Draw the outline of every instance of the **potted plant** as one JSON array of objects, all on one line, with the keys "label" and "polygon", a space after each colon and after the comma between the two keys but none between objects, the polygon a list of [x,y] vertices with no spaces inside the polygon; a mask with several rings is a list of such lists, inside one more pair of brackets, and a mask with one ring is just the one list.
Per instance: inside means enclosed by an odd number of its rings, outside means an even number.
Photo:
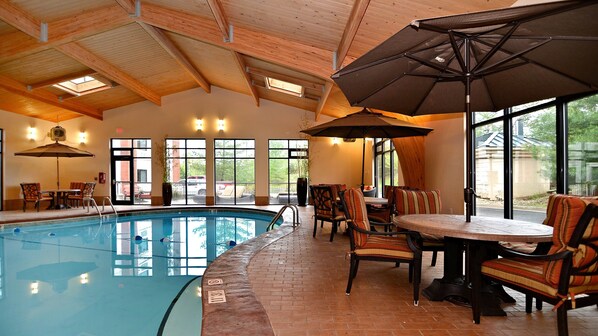
[{"label": "potted plant", "polygon": [[172,202],[173,193],[172,184],[169,180],[170,178],[170,167],[167,161],[167,150],[165,146],[165,142],[166,136],[165,136],[162,142],[156,142],[155,146],[156,150],[156,157],[162,171],[162,198],[164,206],[170,206]]}]

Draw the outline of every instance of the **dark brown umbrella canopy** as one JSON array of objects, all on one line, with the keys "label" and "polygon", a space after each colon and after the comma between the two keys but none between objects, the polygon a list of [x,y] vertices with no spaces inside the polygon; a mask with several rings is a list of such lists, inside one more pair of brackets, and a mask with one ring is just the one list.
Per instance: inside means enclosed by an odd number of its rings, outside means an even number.
[{"label": "dark brown umbrella canopy", "polygon": [[392,138],[418,136],[427,135],[432,129],[414,124],[364,109],[361,111],[300,131],[313,136],[335,137],[344,138]]},{"label": "dark brown umbrella canopy", "polygon": [[547,3],[415,21],[332,76],[352,105],[365,106],[408,115],[419,115],[456,112],[465,112],[467,129],[467,185],[466,189],[467,221],[471,213],[472,159],[471,111],[493,111],[537,100],[598,90],[598,0],[578,0]]},{"label": "dark brown umbrella canopy", "polygon": [[471,79],[471,111],[493,111],[533,101],[571,94],[598,90],[598,1],[564,1],[415,21],[390,38],[332,76],[352,105],[370,107],[411,115],[419,115],[465,111],[466,88],[463,84],[467,77]]}]

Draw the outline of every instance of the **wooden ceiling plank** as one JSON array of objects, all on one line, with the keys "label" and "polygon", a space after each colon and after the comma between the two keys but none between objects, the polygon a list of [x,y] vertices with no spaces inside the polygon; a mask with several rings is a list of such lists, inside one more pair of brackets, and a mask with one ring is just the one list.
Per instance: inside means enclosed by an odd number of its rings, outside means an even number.
[{"label": "wooden ceiling plank", "polygon": [[238,52],[232,51],[235,57],[236,62],[238,65],[242,73],[249,88],[250,92],[254,99],[256,106],[259,107],[259,95],[257,91],[253,85],[250,77],[247,71],[247,67],[242,55]]},{"label": "wooden ceiling plank", "polygon": [[[9,24],[30,36],[42,41],[47,40],[47,25],[24,10],[8,1],[0,1],[0,20],[1,20]],[[45,36],[42,36],[42,25],[46,25]]]},{"label": "wooden ceiling plank", "polygon": [[6,62],[48,49],[61,44],[67,43],[87,37],[96,34],[117,28],[135,21],[125,13],[121,7],[116,4],[112,6],[108,6],[87,11],[55,21],[49,23],[48,42],[42,43],[25,35],[18,31],[0,35],[0,63]]},{"label": "wooden ceiling plank", "polygon": [[333,72],[332,63],[332,51],[326,50],[261,33],[235,26],[234,40],[229,43],[222,41],[220,31],[216,23],[211,20],[179,11],[144,3],[141,9],[140,21],[170,31],[204,42],[212,44],[290,68],[299,69],[306,73],[328,80]]},{"label": "wooden ceiling plank", "polygon": [[103,120],[103,113],[102,111],[87,105],[74,101],[63,101],[57,96],[47,91],[43,90],[30,91],[25,84],[19,82],[8,77],[0,75],[0,88],[13,93],[61,108],[94,118],[99,120]]},{"label": "wooden ceiling plank", "polygon": [[318,121],[320,114],[321,114],[324,107],[332,89],[333,85],[331,82],[326,82],[324,88],[323,92],[319,100],[318,105],[316,109],[315,116],[315,121]]},{"label": "wooden ceiling plank", "polygon": [[85,70],[68,74],[61,76],[38,82],[29,84],[27,85],[28,89],[33,90],[49,86],[66,81],[86,76],[91,75],[96,73],[96,71],[92,69],[87,69]]},{"label": "wooden ceiling plank", "polygon": [[225,42],[231,42],[231,33],[229,28],[229,24],[221,4],[220,0],[206,0],[212,12],[220,30],[222,32],[223,38]]},{"label": "wooden ceiling plank", "polygon": [[106,61],[98,57],[78,44],[76,43],[69,43],[56,47],[56,49],[78,61],[88,67],[95,70],[102,75],[114,81],[136,93],[148,100],[159,106],[161,105],[161,96],[128,74]]},{"label": "wooden ceiling plank", "polygon": [[370,0],[356,0],[353,7],[342,37],[336,52],[336,66],[338,70],[342,65],[347,55],[349,49],[354,39],[360,25],[364,17],[370,2]]},{"label": "wooden ceiling plank", "polygon": [[324,85],[306,80],[297,78],[290,76],[270,71],[264,69],[260,69],[253,67],[248,67],[247,72],[254,75],[273,78],[281,80],[308,88],[317,90],[321,92],[324,87]]},{"label": "wooden ceiling plank", "polygon": [[136,13],[136,0],[115,0],[130,16],[134,16]]},{"label": "wooden ceiling plank", "polygon": [[195,66],[191,63],[187,57],[172,41],[169,37],[164,34],[160,29],[139,21],[140,26],[166,51],[175,59],[183,69],[187,71],[198,84],[202,88],[209,94],[211,91],[211,85]]}]

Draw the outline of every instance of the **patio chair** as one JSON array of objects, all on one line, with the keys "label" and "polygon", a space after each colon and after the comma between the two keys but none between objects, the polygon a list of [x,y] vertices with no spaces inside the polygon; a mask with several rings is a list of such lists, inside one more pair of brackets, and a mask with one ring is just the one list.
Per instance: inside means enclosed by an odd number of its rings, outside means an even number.
[{"label": "patio chair", "polygon": [[82,191],[85,185],[85,182],[70,182],[70,189],[76,189],[79,191],[71,193],[67,197],[67,199],[72,207],[73,206],[79,207],[79,204],[82,199]]},{"label": "patio chair", "polygon": [[418,306],[419,298],[419,287],[421,279],[421,269],[422,251],[417,242],[419,237],[418,233],[409,231],[395,232],[384,232],[372,231],[367,215],[366,207],[362,191],[357,188],[351,188],[341,193],[341,199],[349,228],[350,246],[350,268],[346,294],[350,294],[353,280],[356,276],[360,260],[395,262],[395,264],[404,262],[409,264],[409,279],[413,286],[413,293],[414,305]]},{"label": "patio chair", "polygon": [[23,212],[27,211],[26,210],[27,203],[33,202],[37,212],[39,212],[40,206],[41,201],[49,201],[53,204],[54,199],[47,194],[43,194],[41,191],[40,183],[21,183],[20,185],[22,190],[23,198]]},{"label": "patio chair", "polygon": [[598,304],[598,200],[585,200],[579,197],[566,197],[557,202],[552,244],[547,254],[537,255],[518,252],[498,246],[497,254],[502,257],[481,262],[479,254],[473,256],[479,259],[472,262],[472,311],[475,324],[480,322],[480,305],[482,281],[487,280],[509,287],[525,294],[526,300],[526,312],[531,314],[531,303],[534,297],[553,304],[557,314],[558,336],[568,336],[567,310]]},{"label": "patio chair", "polygon": [[313,237],[316,237],[318,219],[321,221],[321,226],[323,226],[324,221],[331,222],[332,227],[330,237],[330,242],[332,242],[335,234],[337,232],[339,223],[345,220],[345,216],[339,209],[337,205],[337,196],[338,190],[334,191],[332,185],[311,185],[310,188],[311,197],[314,205],[314,224]]},{"label": "patio chair", "polygon": [[395,186],[388,186],[388,185],[384,187],[384,197],[386,197],[388,201],[387,204],[381,205],[370,205],[367,207],[368,213],[368,217],[371,222],[382,223],[389,223],[390,225],[384,227],[385,232],[390,231],[394,228],[393,219],[394,215],[396,214],[394,200],[394,190]]},{"label": "patio chair", "polygon": [[81,194],[81,200],[84,208],[86,205],[88,213],[90,210],[91,203],[95,204],[95,200],[93,198],[93,194],[95,189],[96,183],[97,182],[84,182],[84,187]]},{"label": "patio chair", "polygon": [[[441,204],[440,193],[438,190],[426,191],[414,189],[408,189],[408,187],[396,187],[394,191],[395,210],[398,216],[413,214],[441,214]],[[436,265],[438,251],[444,251],[444,237],[422,233],[422,251],[432,251],[431,267]]]}]

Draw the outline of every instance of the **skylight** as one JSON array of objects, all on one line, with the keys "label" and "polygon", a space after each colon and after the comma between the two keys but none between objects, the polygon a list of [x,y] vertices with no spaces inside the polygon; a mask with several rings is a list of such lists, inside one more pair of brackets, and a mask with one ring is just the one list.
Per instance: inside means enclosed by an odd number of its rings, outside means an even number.
[{"label": "skylight", "polygon": [[303,97],[304,92],[304,88],[300,85],[295,84],[281,80],[269,77],[266,77],[266,83],[268,89],[288,94],[299,97]]},{"label": "skylight", "polygon": [[109,88],[107,84],[91,76],[85,76],[54,84],[53,86],[60,89],[73,95],[79,96]]}]

